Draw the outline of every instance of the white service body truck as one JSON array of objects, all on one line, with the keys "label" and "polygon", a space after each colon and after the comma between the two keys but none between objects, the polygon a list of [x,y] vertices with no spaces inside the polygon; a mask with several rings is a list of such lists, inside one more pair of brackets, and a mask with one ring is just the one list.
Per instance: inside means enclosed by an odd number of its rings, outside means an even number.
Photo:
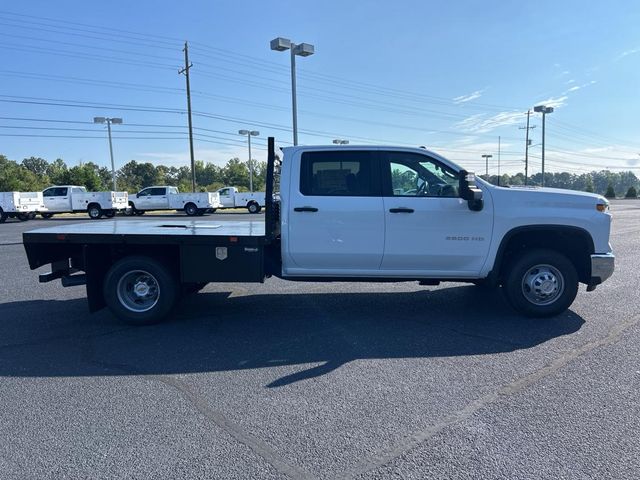
[{"label": "white service body truck", "polygon": [[607,200],[600,195],[548,188],[512,188],[496,186],[483,181],[438,154],[419,148],[356,146],[299,146],[285,148],[280,173],[280,202],[273,197],[275,162],[274,138],[270,137],[268,143],[265,221],[188,221],[106,222],[90,225],[66,225],[32,231],[22,234],[31,269],[51,264],[51,272],[39,276],[43,283],[60,277],[64,286],[85,284],[91,312],[106,306],[121,320],[139,324],[157,322],[170,314],[182,292],[196,291],[208,282],[262,282],[271,275],[293,281],[417,281],[423,285],[437,285],[440,281],[467,282],[502,288],[508,301],[520,314],[544,318],[561,313],[571,305],[582,282],[590,292],[613,274],[615,258],[609,241],[611,217]]},{"label": "white service body truck", "polygon": [[265,205],[265,192],[239,192],[236,187],[223,187],[217,191],[220,197],[220,201],[223,206],[219,208],[246,208],[251,213],[259,213]]},{"label": "white service body truck", "polygon": [[44,212],[46,209],[43,200],[42,192],[14,192],[0,192],[0,223],[4,223],[9,218],[17,218],[22,221],[26,221],[35,217],[36,212]]},{"label": "white service body truck", "polygon": [[114,216],[118,211],[126,210],[128,206],[128,192],[107,191],[99,192],[87,192],[86,187],[74,185],[63,185],[61,186],[53,186],[45,189],[42,193],[47,211],[40,214],[44,218],[50,218],[57,213],[70,213],[85,212],[93,219],[99,219],[103,216],[110,218]]},{"label": "white service body truck", "polygon": [[212,192],[180,193],[177,187],[171,186],[152,186],[142,190],[130,199],[129,203],[132,214],[141,215],[147,211],[162,210],[175,210],[184,211],[188,216],[202,215],[208,211],[220,208],[221,205],[218,193]]}]

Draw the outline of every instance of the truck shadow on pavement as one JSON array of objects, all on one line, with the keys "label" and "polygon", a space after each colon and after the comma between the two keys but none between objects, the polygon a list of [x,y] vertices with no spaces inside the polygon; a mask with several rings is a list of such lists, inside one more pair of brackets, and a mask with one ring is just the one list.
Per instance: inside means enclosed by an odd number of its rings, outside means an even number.
[{"label": "truck shadow on pavement", "polygon": [[[245,294],[229,297],[229,292],[203,293],[185,298],[167,323],[146,327],[133,327],[121,324],[106,310],[90,316],[84,299],[27,301],[0,304],[0,376],[35,377],[125,375],[156,375],[272,368],[280,376],[266,387],[280,387],[327,374],[352,361],[360,359],[426,358],[505,353],[533,347],[555,338],[577,332],[585,321],[571,310],[552,319],[529,319],[518,316],[503,301],[500,293],[467,286],[403,292]],[[301,366],[300,370],[282,375],[283,370],[292,371],[291,366]]]}]

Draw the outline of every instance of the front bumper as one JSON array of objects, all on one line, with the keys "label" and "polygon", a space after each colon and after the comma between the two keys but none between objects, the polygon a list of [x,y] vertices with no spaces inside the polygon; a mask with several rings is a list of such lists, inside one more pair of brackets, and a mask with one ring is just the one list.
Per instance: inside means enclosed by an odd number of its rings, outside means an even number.
[{"label": "front bumper", "polygon": [[588,286],[588,290],[594,290],[596,285],[599,285],[605,281],[613,274],[615,266],[615,255],[611,252],[606,254],[595,254],[591,255],[591,277]]}]

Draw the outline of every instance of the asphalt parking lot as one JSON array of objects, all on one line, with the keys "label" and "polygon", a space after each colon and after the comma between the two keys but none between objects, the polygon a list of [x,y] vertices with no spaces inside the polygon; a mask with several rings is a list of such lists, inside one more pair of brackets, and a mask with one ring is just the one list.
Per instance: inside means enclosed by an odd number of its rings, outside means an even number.
[{"label": "asphalt parking lot", "polygon": [[[89,315],[82,287],[63,288],[56,282],[41,285],[28,267],[21,242],[21,232],[57,222],[86,221],[84,216],[19,223],[11,220],[0,226],[0,478],[290,478],[587,479],[598,478],[633,479],[640,477],[640,268],[640,201],[613,201],[614,224],[611,243],[617,256],[617,271],[609,281],[590,294],[582,286],[571,311],[550,320],[522,319],[507,306],[500,293],[461,284],[422,287],[413,282],[393,284],[337,283],[296,283],[270,279],[264,284],[208,285],[203,292],[184,300],[169,323],[143,328],[124,326],[105,311]],[[244,213],[209,215],[208,220],[262,218]]]}]

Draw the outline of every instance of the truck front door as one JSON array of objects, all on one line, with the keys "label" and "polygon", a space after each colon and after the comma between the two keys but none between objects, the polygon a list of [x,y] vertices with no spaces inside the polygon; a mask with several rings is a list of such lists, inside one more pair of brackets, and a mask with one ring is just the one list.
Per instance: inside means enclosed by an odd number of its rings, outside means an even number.
[{"label": "truck front door", "polygon": [[458,173],[439,161],[425,154],[397,151],[382,152],[386,240],[381,269],[390,274],[445,277],[472,277],[480,272],[489,250],[493,226],[493,208],[490,196],[485,194],[484,207],[481,211],[470,211],[467,202],[458,197]]},{"label": "truck front door", "polygon": [[379,271],[384,245],[384,218],[378,157],[376,150],[326,150],[302,152],[300,160],[293,163],[289,188],[288,224],[282,227],[288,229],[284,249],[289,258],[285,260],[285,273],[289,275],[324,276],[374,273]]},{"label": "truck front door", "polygon": [[136,209],[141,210],[156,210],[168,208],[168,201],[165,187],[149,187],[139,192],[136,196],[135,203]]},{"label": "truck front door", "polygon": [[235,192],[233,188],[223,188],[218,191],[220,197],[220,201],[225,208],[231,208],[235,207]]}]

